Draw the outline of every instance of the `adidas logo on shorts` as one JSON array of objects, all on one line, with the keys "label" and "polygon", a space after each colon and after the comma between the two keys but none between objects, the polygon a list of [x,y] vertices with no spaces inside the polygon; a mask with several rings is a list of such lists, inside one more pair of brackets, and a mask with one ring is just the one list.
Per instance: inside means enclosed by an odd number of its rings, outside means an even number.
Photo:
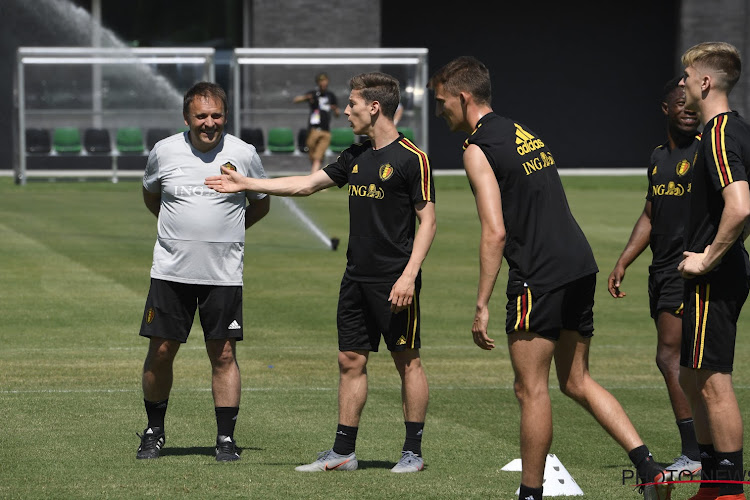
[{"label": "adidas logo on shorts", "polygon": [[236,320],[233,320],[231,324],[228,327],[228,329],[233,330],[241,329],[241,327]]}]

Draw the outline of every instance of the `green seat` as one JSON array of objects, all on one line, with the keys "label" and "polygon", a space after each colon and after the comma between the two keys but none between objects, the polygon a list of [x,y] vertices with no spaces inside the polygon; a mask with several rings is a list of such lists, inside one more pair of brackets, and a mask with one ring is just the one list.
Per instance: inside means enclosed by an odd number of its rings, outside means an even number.
[{"label": "green seat", "polygon": [[81,135],[79,129],[74,127],[59,127],[54,129],[53,136],[53,148],[57,153],[66,154],[79,154],[82,149]]},{"label": "green seat", "polygon": [[331,139],[329,149],[330,150],[335,153],[339,153],[346,149],[355,142],[355,138],[353,130],[349,127],[341,127],[331,129]]},{"label": "green seat", "polygon": [[283,127],[277,127],[269,129],[268,134],[267,149],[273,153],[291,153],[295,151],[295,139],[293,130],[291,128]]},{"label": "green seat", "polygon": [[397,130],[403,134],[405,138],[412,142],[414,142],[414,132],[412,128],[408,127],[397,127]]},{"label": "green seat", "polygon": [[117,130],[116,139],[117,150],[121,153],[143,153],[145,149],[145,144],[143,134],[140,128],[136,127],[122,127]]}]

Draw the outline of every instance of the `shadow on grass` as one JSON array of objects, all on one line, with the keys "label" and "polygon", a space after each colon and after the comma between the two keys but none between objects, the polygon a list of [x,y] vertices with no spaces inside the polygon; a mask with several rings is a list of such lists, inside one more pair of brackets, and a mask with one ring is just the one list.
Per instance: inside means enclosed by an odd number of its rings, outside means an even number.
[{"label": "shadow on grass", "polygon": [[[360,459],[358,469],[367,469],[371,468],[376,469],[389,469],[393,468],[396,464],[396,462],[377,460],[371,460],[361,461]],[[425,470],[427,467],[425,464]]]},{"label": "shadow on grass", "polygon": [[[396,462],[376,460],[370,460],[366,461],[358,460],[358,470],[373,469],[386,469],[390,470],[394,466],[396,465]],[[277,462],[275,463],[269,463],[265,465],[278,466],[287,466],[291,463],[281,463]],[[302,463],[294,464],[295,465],[303,465]],[[425,464],[425,470],[427,467]],[[340,471],[343,472],[348,472],[346,471]]]},{"label": "shadow on grass", "polygon": [[[165,447],[160,451],[160,456],[185,456],[198,455],[215,457],[215,447]],[[237,447],[238,454],[242,455],[243,451],[247,450],[250,451],[263,451],[263,448],[253,447]]]}]

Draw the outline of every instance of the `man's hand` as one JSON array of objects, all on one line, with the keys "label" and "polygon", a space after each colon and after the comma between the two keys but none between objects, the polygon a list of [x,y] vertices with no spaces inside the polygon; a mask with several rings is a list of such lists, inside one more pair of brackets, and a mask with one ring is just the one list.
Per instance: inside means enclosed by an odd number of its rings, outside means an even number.
[{"label": "man's hand", "polygon": [[401,275],[392,288],[388,300],[391,304],[390,307],[392,313],[398,313],[406,309],[412,304],[415,291],[415,283],[413,279]]},{"label": "man's hand", "polygon": [[482,308],[478,308],[477,312],[476,312],[472,327],[473,339],[477,346],[485,350],[495,349],[494,340],[488,337],[487,331],[489,320],[489,311],[487,307]]},{"label": "man's hand", "polygon": [[625,268],[618,263],[610,274],[608,280],[608,289],[613,298],[621,298],[626,296],[626,294],[620,290],[620,287],[625,275]]},{"label": "man's hand", "polygon": [[206,178],[204,184],[216,191],[224,193],[232,193],[244,191],[243,182],[246,177],[234,170],[221,166],[222,175],[212,176]]},{"label": "man's hand", "polygon": [[710,249],[710,245],[704,249],[702,253],[691,252],[687,251],[683,252],[683,259],[678,266],[678,271],[681,273],[682,277],[688,279],[697,276],[705,274],[711,270],[704,265],[704,260]]}]

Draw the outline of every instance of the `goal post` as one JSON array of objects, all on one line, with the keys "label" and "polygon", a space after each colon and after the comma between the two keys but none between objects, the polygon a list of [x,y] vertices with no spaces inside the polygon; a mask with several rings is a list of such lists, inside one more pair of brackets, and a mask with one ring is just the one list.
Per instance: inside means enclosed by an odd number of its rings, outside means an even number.
[{"label": "goal post", "polygon": [[[147,129],[161,129],[175,132],[184,126],[181,110],[183,93],[198,80],[215,80],[214,48],[111,48],[89,47],[18,47],[14,82],[16,114],[15,139],[17,150],[14,163],[16,183],[23,184],[31,177],[111,177],[114,183],[120,176],[142,176],[147,150],[118,149],[117,136],[121,129],[140,129],[145,139]],[[100,147],[87,149],[83,143],[66,151],[54,142],[63,130],[81,142],[86,130],[99,130]],[[31,148],[26,139],[29,130],[42,132],[48,142],[47,147]],[[111,139],[107,152],[106,137]]]},{"label": "goal post", "polygon": [[[234,50],[231,66],[233,127],[236,134],[244,128],[261,128],[266,134],[273,127],[302,128],[306,126],[309,110],[306,104],[293,104],[294,96],[303,94],[315,87],[314,76],[323,71],[329,76],[329,90],[336,95],[341,111],[345,108],[349,93],[348,83],[350,78],[360,73],[378,71],[390,74],[398,79],[401,85],[401,103],[405,113],[398,127],[410,129],[414,134],[414,141],[421,149],[428,151],[428,96],[426,90],[428,75],[428,49],[424,48],[238,48]],[[331,127],[344,127],[348,124],[340,118],[331,122]]]}]

